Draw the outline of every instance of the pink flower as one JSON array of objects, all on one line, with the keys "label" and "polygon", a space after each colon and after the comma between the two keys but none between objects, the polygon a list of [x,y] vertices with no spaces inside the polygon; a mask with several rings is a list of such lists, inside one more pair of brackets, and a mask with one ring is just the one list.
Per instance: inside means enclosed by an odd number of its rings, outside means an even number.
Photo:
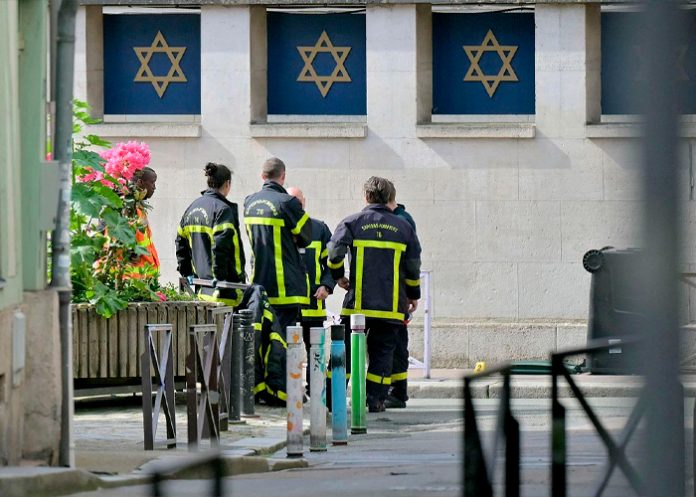
[{"label": "pink flower", "polygon": [[156,292],[156,295],[159,297],[160,301],[165,301],[167,300],[165,294],[161,292]]},{"label": "pink flower", "polygon": [[118,143],[111,149],[101,152],[100,156],[106,161],[105,166],[105,171],[110,175],[119,179],[123,178],[127,181],[132,180],[136,172],[144,168],[149,164],[151,157],[150,151],[146,143],[142,142],[129,141],[125,143]]}]

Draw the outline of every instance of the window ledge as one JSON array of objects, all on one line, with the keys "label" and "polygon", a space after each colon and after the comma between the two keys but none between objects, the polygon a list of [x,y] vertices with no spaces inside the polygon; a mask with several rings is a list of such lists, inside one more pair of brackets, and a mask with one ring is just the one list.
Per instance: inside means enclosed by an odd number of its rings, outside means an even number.
[{"label": "window ledge", "polygon": [[417,125],[416,130],[416,134],[418,138],[484,138],[488,139],[493,138],[515,138],[530,139],[535,137],[535,123],[507,123],[489,122],[487,123],[445,123],[423,124]]},{"label": "window ledge", "polygon": [[363,123],[352,123],[348,122],[338,123],[254,123],[250,124],[250,133],[252,137],[257,138],[364,138],[367,134],[367,124]]},{"label": "window ledge", "polygon": [[[589,138],[641,138],[643,135],[643,125],[639,123],[601,123],[599,124],[590,124],[586,125],[586,136]],[[682,123],[680,133],[681,138],[696,138],[696,123]]]},{"label": "window ledge", "polygon": [[104,123],[88,126],[86,129],[87,133],[95,134],[101,137],[139,137],[148,138],[152,137],[175,138],[196,138],[201,136],[201,125],[197,123],[158,123]]}]

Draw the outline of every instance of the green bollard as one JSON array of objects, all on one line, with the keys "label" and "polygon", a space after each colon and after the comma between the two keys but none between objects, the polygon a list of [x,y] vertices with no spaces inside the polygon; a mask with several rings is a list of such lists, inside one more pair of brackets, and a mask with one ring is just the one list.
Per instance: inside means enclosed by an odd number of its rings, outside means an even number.
[{"label": "green bollard", "polygon": [[366,347],[365,324],[365,316],[361,314],[353,314],[350,319],[351,323],[351,434],[363,434],[367,432],[366,419]]}]

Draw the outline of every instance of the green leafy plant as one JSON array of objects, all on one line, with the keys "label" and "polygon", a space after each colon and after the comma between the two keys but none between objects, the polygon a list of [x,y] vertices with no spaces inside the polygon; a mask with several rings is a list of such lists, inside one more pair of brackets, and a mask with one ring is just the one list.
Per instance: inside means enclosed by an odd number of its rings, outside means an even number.
[{"label": "green leafy plant", "polygon": [[[167,287],[163,293],[158,283],[158,270],[150,265],[134,265],[141,255],[147,255],[147,249],[138,244],[136,234],[146,230],[137,211],[149,209],[142,199],[144,195],[135,188],[133,180],[133,169],[126,160],[113,162],[109,151],[104,152],[111,144],[95,135],[83,134],[84,126],[98,122],[89,116],[87,103],[74,101],[74,110],[72,175],[73,181],[70,227],[72,237],[71,250],[71,275],[73,290],[73,302],[88,302],[95,305],[97,313],[107,318],[134,301],[161,301],[167,299],[167,292],[173,296],[173,292]],[[120,154],[135,153],[126,157],[138,157],[137,153],[145,149],[147,153],[145,160],[150,161],[146,145],[132,142],[119,149]],[[109,165],[103,156],[109,157]]]}]

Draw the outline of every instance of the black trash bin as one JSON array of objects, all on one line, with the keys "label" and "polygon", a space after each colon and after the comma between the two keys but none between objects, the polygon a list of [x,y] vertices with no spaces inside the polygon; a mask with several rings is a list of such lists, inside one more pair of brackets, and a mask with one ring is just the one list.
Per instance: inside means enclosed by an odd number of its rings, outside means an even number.
[{"label": "black trash bin", "polygon": [[640,286],[639,274],[642,252],[637,249],[626,249],[622,250],[606,247],[599,250],[590,250],[583,256],[583,267],[592,274],[587,340],[605,339],[616,340],[617,346],[605,352],[587,355],[587,371],[596,374],[632,374],[636,372],[636,361],[630,356],[636,348],[621,347],[621,338],[636,337],[640,317],[639,290]]}]

